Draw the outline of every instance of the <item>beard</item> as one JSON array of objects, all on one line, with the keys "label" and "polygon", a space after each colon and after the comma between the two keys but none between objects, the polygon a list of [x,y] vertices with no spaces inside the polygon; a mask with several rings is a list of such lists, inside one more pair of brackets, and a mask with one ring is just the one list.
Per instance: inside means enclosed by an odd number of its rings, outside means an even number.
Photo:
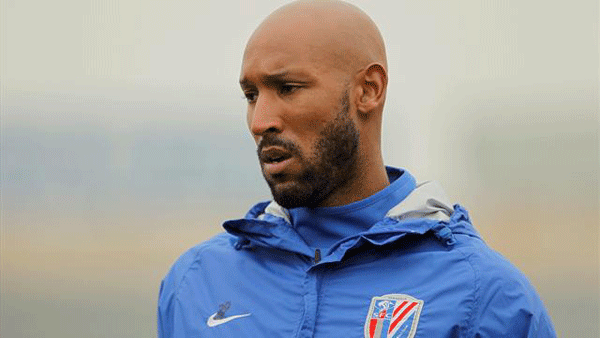
[{"label": "beard", "polygon": [[[285,140],[274,134],[265,135],[258,146],[258,154],[267,146],[279,146],[288,151],[299,160],[303,168],[300,173],[291,177],[287,175],[280,175],[285,177],[270,176],[266,175],[263,168],[263,175],[269,186],[274,199],[278,204],[287,209],[299,207],[317,207],[334,192],[350,182],[356,172],[359,141],[359,133],[354,123],[349,116],[349,100],[347,90],[340,99],[341,107],[336,117],[325,125],[318,138],[312,145],[312,156],[305,158],[300,151],[298,146],[292,142]],[[285,183],[281,183],[282,179],[286,179]]]}]

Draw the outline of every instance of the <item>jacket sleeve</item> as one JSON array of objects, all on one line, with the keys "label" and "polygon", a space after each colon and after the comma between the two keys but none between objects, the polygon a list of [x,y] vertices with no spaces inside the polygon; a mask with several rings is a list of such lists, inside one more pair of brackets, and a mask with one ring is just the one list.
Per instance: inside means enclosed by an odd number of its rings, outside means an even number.
[{"label": "jacket sleeve", "polygon": [[163,279],[160,287],[158,300],[157,319],[157,326],[158,338],[167,338],[172,336],[167,333],[172,332],[172,320],[168,319],[173,317],[170,314],[172,306],[169,304],[173,301],[167,300],[165,298],[172,298],[172,294],[170,297],[165,295],[170,292],[164,290],[165,282]]},{"label": "jacket sleeve", "polygon": [[522,273],[512,266],[508,266],[504,269],[493,271],[482,276],[475,309],[472,328],[474,332],[471,336],[479,338],[489,337],[534,338],[554,338],[556,334],[550,318],[541,300],[533,287]]},{"label": "jacket sleeve", "polygon": [[175,337],[175,327],[174,322],[175,318],[175,314],[176,292],[178,283],[176,274],[177,266],[175,265],[163,280],[161,283],[158,300],[157,321],[158,338],[171,338]]},{"label": "jacket sleeve", "polygon": [[157,318],[157,328],[158,338],[167,338],[182,337],[187,336],[181,332],[182,328],[181,322],[177,322],[177,318],[181,317],[180,309],[178,303],[177,294],[183,279],[190,268],[197,258],[198,248],[196,247],[189,250],[178,258],[162,281],[160,287],[158,299]]}]

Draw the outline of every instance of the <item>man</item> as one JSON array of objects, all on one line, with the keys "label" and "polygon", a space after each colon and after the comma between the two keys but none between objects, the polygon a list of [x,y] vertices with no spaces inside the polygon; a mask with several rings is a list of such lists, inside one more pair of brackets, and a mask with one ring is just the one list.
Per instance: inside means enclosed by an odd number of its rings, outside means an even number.
[{"label": "man", "polygon": [[158,329],[161,337],[555,337],[553,327],[540,299],[524,276],[506,260],[486,246],[470,222],[467,212],[459,205],[451,207],[436,183],[417,184],[407,171],[384,166],[380,148],[382,115],[387,85],[387,68],[384,44],[377,28],[367,15],[352,5],[335,1],[303,2],[285,5],[267,17],[250,38],[244,54],[240,82],[248,102],[247,123],[256,143],[262,171],[275,201],[256,204],[243,219],[225,222],[224,227],[227,231],[193,248],[179,258],[163,282],[159,298]]}]

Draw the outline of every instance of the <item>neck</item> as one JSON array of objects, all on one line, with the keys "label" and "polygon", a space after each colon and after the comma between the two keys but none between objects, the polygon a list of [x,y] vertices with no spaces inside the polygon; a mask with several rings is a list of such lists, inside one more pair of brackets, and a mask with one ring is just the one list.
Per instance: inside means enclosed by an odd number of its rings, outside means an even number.
[{"label": "neck", "polygon": [[385,174],[389,173],[388,186],[363,199],[336,207],[316,208],[310,208],[304,207],[288,209],[289,220],[292,226],[309,247],[323,250],[329,248],[335,243],[349,236],[355,235],[368,230],[376,223],[382,220],[391,208],[399,204],[415,187],[415,180],[409,173],[393,168],[388,168]]},{"label": "neck", "polygon": [[382,158],[379,156],[376,161],[360,161],[356,168],[353,176],[345,185],[340,187],[321,203],[318,207],[332,207],[345,205],[362,200],[386,188],[390,183]]}]

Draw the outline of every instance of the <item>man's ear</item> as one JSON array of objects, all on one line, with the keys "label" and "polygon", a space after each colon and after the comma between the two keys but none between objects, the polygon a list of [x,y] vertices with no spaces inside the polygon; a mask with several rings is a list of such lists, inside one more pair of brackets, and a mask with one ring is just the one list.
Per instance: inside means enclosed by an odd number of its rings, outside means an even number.
[{"label": "man's ear", "polygon": [[387,87],[387,73],[384,67],[378,63],[371,63],[364,71],[359,74],[359,95],[357,98],[357,110],[361,113],[366,115],[384,103],[386,89]]}]

